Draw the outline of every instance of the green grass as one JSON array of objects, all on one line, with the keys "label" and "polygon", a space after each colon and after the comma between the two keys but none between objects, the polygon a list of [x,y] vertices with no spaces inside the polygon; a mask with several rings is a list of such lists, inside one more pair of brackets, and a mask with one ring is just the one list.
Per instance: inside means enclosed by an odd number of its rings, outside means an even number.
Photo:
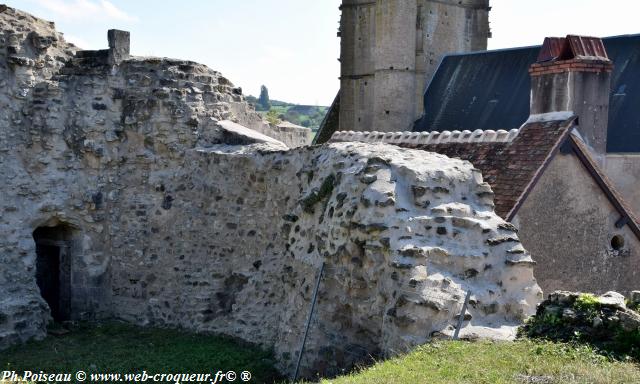
[{"label": "green grass", "polygon": [[75,328],[69,334],[62,336],[50,336],[42,341],[35,341],[3,351],[0,355],[0,371],[7,370],[23,371],[28,370],[60,373],[82,371],[89,373],[141,373],[144,369],[149,373],[214,373],[219,370],[225,372],[231,370],[239,372],[246,370],[251,372],[253,377],[252,383],[270,383],[280,378],[273,367],[273,361],[270,354],[254,346],[240,344],[232,339],[216,336],[189,333],[173,330],[140,328],[119,323],[110,323],[98,325],[82,325]]},{"label": "green grass", "polygon": [[[117,323],[98,325],[82,325],[73,329],[70,334],[58,337],[51,336],[44,340],[15,347],[0,353],[0,370],[25,370],[61,373],[81,370],[91,373],[137,373],[145,370],[149,373],[214,373],[219,370],[250,371],[254,377],[251,383],[283,382],[274,369],[270,354],[252,346],[219,336],[201,335],[173,330],[143,328]],[[636,363],[615,361],[597,353],[587,346],[541,341],[521,340],[514,342],[461,342],[443,341],[418,347],[412,353],[384,361],[346,376],[321,382],[327,384],[360,383],[364,384],[467,383],[640,383],[640,368]]]},{"label": "green grass", "polygon": [[402,384],[425,383],[433,384],[444,383],[584,383],[640,383],[640,368],[632,362],[616,362],[598,354],[588,347],[557,343],[526,341],[513,342],[439,342],[419,347],[413,352],[407,355],[385,361],[347,376],[321,382],[326,384],[367,383]]}]

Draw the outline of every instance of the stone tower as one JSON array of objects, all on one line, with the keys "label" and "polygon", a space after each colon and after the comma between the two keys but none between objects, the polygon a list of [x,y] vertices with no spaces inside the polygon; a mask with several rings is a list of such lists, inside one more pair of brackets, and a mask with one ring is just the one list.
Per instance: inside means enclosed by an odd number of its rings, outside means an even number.
[{"label": "stone tower", "polygon": [[488,16],[490,9],[488,0],[343,0],[341,7],[342,14],[340,23],[341,53],[340,130],[371,131],[396,131],[409,130],[414,122],[422,113],[422,99],[425,88],[441,59],[446,53],[485,50],[490,33]]}]

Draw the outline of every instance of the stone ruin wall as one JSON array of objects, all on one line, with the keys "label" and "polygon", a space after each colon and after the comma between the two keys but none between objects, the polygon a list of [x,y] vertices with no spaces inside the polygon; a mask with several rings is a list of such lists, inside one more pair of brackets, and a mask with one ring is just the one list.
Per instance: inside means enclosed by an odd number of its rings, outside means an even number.
[{"label": "stone ruin wall", "polygon": [[[191,61],[149,57],[122,57],[118,47],[108,50],[84,51],[65,41],[63,35],[55,30],[54,23],[42,20],[23,12],[0,5],[0,70],[2,74],[0,84],[7,88],[4,93],[26,105],[35,99],[55,96],[59,88],[66,92],[75,87],[76,97],[86,98],[91,96],[85,91],[90,88],[96,96],[91,105],[94,111],[104,111],[103,115],[96,113],[86,119],[97,118],[96,124],[110,123],[100,119],[106,117],[118,118],[120,111],[113,110],[120,108],[130,111],[136,107],[171,109],[171,121],[185,122],[192,127],[195,135],[213,121],[229,118],[238,123],[276,139],[291,147],[306,145],[312,141],[310,129],[275,127],[263,120],[245,100],[241,88],[235,86],[218,72]],[[128,115],[122,125],[140,125],[136,118],[144,119],[149,117]],[[111,66],[114,55],[118,56],[119,66],[112,73]],[[31,111],[22,111],[21,117],[10,116],[18,119],[23,125],[22,116],[29,118]],[[123,100],[122,105],[110,106],[118,100]],[[27,106],[33,110],[39,107]],[[79,100],[69,100],[73,104]]]},{"label": "stone ruin wall", "polygon": [[[232,145],[219,121],[225,119],[243,122],[242,95],[221,75],[197,63],[157,58],[131,58],[114,67],[90,66],[96,59],[73,57],[73,48],[44,23],[36,39],[29,31],[7,32],[6,25],[26,21],[4,11],[0,69],[0,196],[0,348],[45,334],[50,311],[36,284],[36,252],[33,233],[36,228],[65,224],[70,257],[70,317],[89,320],[117,318],[143,325],[179,327],[226,334],[273,348],[282,372],[292,372],[320,265],[326,264],[303,364],[305,373],[333,373],[371,354],[389,355],[423,342],[438,334],[450,334],[467,290],[474,292],[463,334],[469,336],[514,323],[533,313],[542,294],[533,277],[531,256],[520,245],[514,228],[493,213],[492,191],[469,163],[423,152],[403,150],[392,146],[346,143],[287,150],[272,144]],[[48,46],[35,50],[42,37]]]},{"label": "stone ruin wall", "polygon": [[[464,324],[472,334],[475,326],[497,328],[506,323],[514,324],[533,312],[541,293],[533,278],[531,259],[518,243],[514,230],[491,212],[490,190],[468,163],[382,145],[336,144],[326,147],[266,153],[265,149],[229,146],[184,151],[184,158],[150,167],[140,163],[60,180],[49,167],[30,174],[21,193],[5,202],[1,230],[8,235],[3,242],[3,263],[12,267],[2,286],[8,293],[0,310],[4,313],[3,344],[32,336],[41,337],[48,310],[39,295],[34,278],[35,245],[31,236],[36,227],[63,221],[74,227],[74,250],[72,254],[72,317],[84,319],[118,318],[142,325],[167,326],[227,334],[274,348],[282,371],[291,373],[320,264],[326,263],[304,365],[306,372],[338,373],[340,368],[373,354],[390,354],[427,341],[434,333],[450,334],[466,290],[472,290],[471,321]],[[98,194],[90,187],[103,177],[112,180]],[[84,159],[73,159],[79,168],[90,168]]]}]

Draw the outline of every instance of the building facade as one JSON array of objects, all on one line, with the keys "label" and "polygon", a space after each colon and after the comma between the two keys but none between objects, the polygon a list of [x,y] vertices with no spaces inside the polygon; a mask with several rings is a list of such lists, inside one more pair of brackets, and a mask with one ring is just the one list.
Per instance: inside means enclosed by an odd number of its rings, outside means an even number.
[{"label": "building facade", "polygon": [[[457,55],[444,61],[425,96],[425,105],[431,107],[415,128],[420,132],[336,132],[331,141],[385,142],[413,149],[419,149],[469,161],[482,172],[483,178],[492,188],[485,193],[493,198],[496,213],[517,227],[522,244],[536,262],[535,275],[544,292],[549,293],[557,289],[603,293],[610,290],[629,292],[638,288],[640,252],[640,226],[634,212],[635,204],[617,184],[620,174],[606,172],[611,144],[620,145],[620,134],[633,142],[633,133],[618,129],[622,122],[633,121],[635,116],[621,108],[620,96],[610,96],[611,83],[619,90],[626,71],[634,62],[627,63],[615,71],[616,60],[611,60],[605,42],[597,38],[578,36],[549,38],[532,53],[529,48],[468,55]],[[514,114],[526,83],[530,87],[526,95],[528,117],[522,118]],[[524,83],[514,70],[531,60],[524,72],[529,81]],[[631,55],[610,42],[617,57]],[[628,46],[636,37],[627,37],[620,44]],[[628,187],[636,179],[629,175]],[[512,125],[514,121],[524,121],[524,124]],[[632,157],[625,160],[633,166]],[[455,130],[439,130],[448,126]],[[633,87],[625,91],[631,94]]]}]

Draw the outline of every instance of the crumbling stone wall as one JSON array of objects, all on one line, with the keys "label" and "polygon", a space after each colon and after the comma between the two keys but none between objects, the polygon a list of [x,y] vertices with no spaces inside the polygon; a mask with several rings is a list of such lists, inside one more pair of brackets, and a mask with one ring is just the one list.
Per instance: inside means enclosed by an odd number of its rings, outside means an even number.
[{"label": "crumbling stone wall", "polygon": [[[384,145],[346,143],[291,149],[236,128],[229,121],[246,119],[241,93],[217,72],[188,61],[151,58],[130,58],[113,67],[98,51],[75,56],[67,45],[58,58],[60,70],[50,73],[36,65],[0,61],[0,78],[8,85],[0,91],[0,325],[0,347],[43,335],[51,315],[36,283],[36,247],[32,233],[38,228],[65,225],[70,259],[70,315],[72,319],[120,318],[142,325],[174,326],[223,333],[273,348],[283,372],[292,371],[320,264],[325,264],[314,325],[308,341],[304,372],[332,373],[371,354],[390,354],[423,342],[437,334],[450,333],[468,289],[473,295],[463,335],[495,333],[533,313],[541,292],[532,275],[532,259],[519,243],[514,228],[493,213],[492,191],[468,162]],[[43,54],[30,53],[29,40],[23,40],[17,51],[36,63]]]},{"label": "crumbling stone wall", "polygon": [[251,127],[256,131],[268,136],[275,138],[291,148],[298,147],[311,144],[313,135],[311,129],[286,122],[283,122],[274,126],[269,124],[261,123],[259,124],[253,123],[243,124]]},{"label": "crumbling stone wall", "polygon": [[[22,295],[10,299],[20,305],[26,300],[40,302],[39,312],[30,309],[32,318],[46,318],[46,305],[40,300],[33,277],[34,248],[30,233],[45,220],[67,221],[85,238],[71,274],[95,284],[84,289],[75,285],[72,300],[86,305],[73,307],[76,317],[85,314],[91,318],[117,317],[140,324],[171,326],[229,334],[274,348],[284,371],[292,369],[313,291],[313,283],[321,262],[327,263],[317,309],[317,327],[311,331],[305,362],[306,372],[338,372],[338,368],[371,354],[388,354],[427,341],[434,333],[451,332],[466,290],[472,290],[471,322],[465,323],[467,335],[483,327],[498,328],[506,322],[514,324],[533,312],[540,293],[532,274],[532,261],[519,244],[514,229],[493,214],[489,188],[467,162],[382,145],[336,144],[326,147],[266,153],[265,148],[218,146],[185,151],[181,159],[157,158],[153,166],[138,163],[56,183],[44,177],[51,169],[30,177],[42,178],[44,191],[32,192],[38,185],[26,186],[30,202],[16,195],[10,200],[21,206],[3,217],[2,229],[24,248],[3,244],[22,281]],[[109,186],[98,192],[89,188],[102,176],[110,179]],[[33,328],[30,335],[42,335],[42,328]],[[68,198],[84,194],[85,202]],[[4,329],[22,337],[20,330]],[[89,168],[80,158],[77,166]]]},{"label": "crumbling stone wall", "polygon": [[76,250],[72,263],[72,286],[71,311],[76,318],[94,318],[110,314],[109,245],[101,236],[118,236],[110,228],[109,215],[120,215],[119,210],[111,211],[111,204],[118,196],[117,180],[120,174],[136,174],[133,185],[139,185],[147,169],[154,166],[171,167],[173,159],[183,157],[185,149],[221,142],[225,136],[217,121],[231,119],[258,126],[262,121],[244,102],[241,91],[218,73],[202,65],[187,61],[156,58],[130,58],[113,67],[108,51],[79,51],[55,31],[53,24],[11,8],[1,7],[0,13],[0,176],[3,186],[0,212],[3,229],[2,253],[3,267],[0,282],[0,306],[12,315],[1,317],[4,331],[0,333],[4,345],[36,335],[42,335],[48,310],[40,298],[34,282],[35,244],[30,233],[38,227],[64,223],[74,228],[71,248]]},{"label": "crumbling stone wall", "polygon": [[[337,372],[341,364],[374,354],[401,350],[428,340],[433,332],[450,332],[468,289],[473,291],[472,325],[467,333],[477,331],[477,327],[498,327],[506,321],[516,323],[534,311],[540,292],[532,277],[532,261],[519,244],[512,228],[492,213],[488,187],[468,164],[441,156],[405,151],[389,146],[370,146],[362,144],[336,144],[328,147],[262,154],[240,147],[224,147],[188,152],[183,165],[172,171],[152,170],[149,174],[145,207],[137,204],[135,214],[145,225],[130,226],[132,218],[123,216],[111,224],[121,235],[112,241],[114,303],[118,316],[135,323],[176,326],[225,333],[273,346],[284,369],[292,369],[314,288],[315,277],[323,261],[327,266],[319,295],[317,322],[322,326],[310,332],[307,366],[318,372]],[[140,191],[128,187],[119,198],[128,202],[140,195]],[[361,355],[346,354],[356,346]]]}]

